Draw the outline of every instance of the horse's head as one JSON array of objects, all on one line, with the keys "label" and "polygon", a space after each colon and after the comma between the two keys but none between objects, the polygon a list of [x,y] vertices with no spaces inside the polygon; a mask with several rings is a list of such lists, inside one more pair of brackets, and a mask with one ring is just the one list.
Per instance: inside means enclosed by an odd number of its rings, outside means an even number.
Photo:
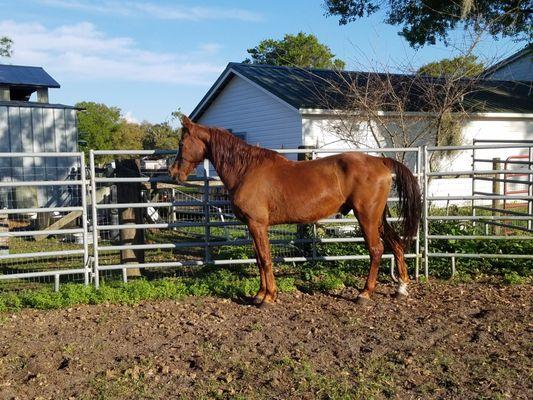
[{"label": "horse's head", "polygon": [[207,157],[207,143],[209,134],[205,127],[196,124],[184,115],[181,120],[182,124],[182,133],[178,151],[175,159],[173,163],[169,168],[169,175],[175,180],[182,182],[186,181],[188,175]]}]

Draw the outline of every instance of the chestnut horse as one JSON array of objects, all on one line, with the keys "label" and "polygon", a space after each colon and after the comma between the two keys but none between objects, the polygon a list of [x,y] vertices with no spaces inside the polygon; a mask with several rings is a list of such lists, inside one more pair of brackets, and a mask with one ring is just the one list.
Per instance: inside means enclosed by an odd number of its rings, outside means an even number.
[{"label": "chestnut horse", "polygon": [[[396,295],[407,296],[408,273],[404,257],[404,246],[417,232],[421,209],[421,195],[417,180],[406,166],[391,158],[376,157],[356,152],[344,153],[309,161],[291,161],[274,151],[249,145],[224,129],[204,126],[194,123],[188,117],[182,117],[182,135],[175,161],[169,169],[169,175],[175,180],[184,182],[193,169],[206,158],[211,162],[228,191],[236,217],[247,224],[253,240],[253,245],[260,274],[260,288],[253,301],[258,305],[275,302],[277,292],[272,267],[268,230],[269,225],[293,223],[304,224],[311,223],[339,212],[346,214],[352,209],[359,222],[370,254],[370,268],[364,289],[358,296],[358,301],[367,301],[375,289],[378,271],[384,248],[381,238],[393,253],[399,273],[399,286]],[[388,213],[387,200],[392,184],[393,175],[395,173],[404,240],[399,237],[386,220]]]}]

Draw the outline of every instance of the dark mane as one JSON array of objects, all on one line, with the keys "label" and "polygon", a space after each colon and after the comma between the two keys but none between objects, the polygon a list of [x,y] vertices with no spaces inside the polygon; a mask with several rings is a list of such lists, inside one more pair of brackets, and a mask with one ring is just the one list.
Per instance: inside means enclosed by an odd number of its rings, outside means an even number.
[{"label": "dark mane", "polygon": [[208,157],[220,175],[229,176],[241,176],[250,168],[263,163],[266,161],[281,158],[286,159],[278,153],[274,151],[256,146],[251,146],[226,130],[221,128],[214,128],[209,128],[210,136],[210,153]]}]

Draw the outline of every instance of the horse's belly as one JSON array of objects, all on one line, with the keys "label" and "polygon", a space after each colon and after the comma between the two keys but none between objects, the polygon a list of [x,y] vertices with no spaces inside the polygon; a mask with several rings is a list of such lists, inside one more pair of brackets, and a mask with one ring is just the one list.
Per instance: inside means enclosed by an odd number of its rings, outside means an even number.
[{"label": "horse's belly", "polygon": [[272,207],[270,213],[270,224],[299,223],[311,223],[323,218],[333,215],[343,210],[343,200],[336,196],[329,195],[327,196],[319,196],[295,199],[285,201]]}]

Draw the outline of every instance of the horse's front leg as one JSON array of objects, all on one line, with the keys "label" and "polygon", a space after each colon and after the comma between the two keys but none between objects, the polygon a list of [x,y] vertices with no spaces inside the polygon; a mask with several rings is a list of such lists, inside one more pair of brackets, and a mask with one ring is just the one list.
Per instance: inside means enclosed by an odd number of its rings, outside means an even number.
[{"label": "horse's front leg", "polygon": [[259,290],[252,300],[255,305],[260,305],[263,301],[267,292],[266,287],[266,279],[264,269],[262,265],[261,260],[254,241],[253,242],[253,248],[256,260],[257,265],[259,269],[260,277],[260,285]]},{"label": "horse's front leg", "polygon": [[277,294],[277,290],[271,262],[270,245],[268,235],[268,225],[259,223],[252,221],[248,221],[248,227],[254,243],[254,248],[259,265],[261,277],[261,283],[259,291],[256,297],[256,302],[261,304],[272,303],[276,300]]}]

